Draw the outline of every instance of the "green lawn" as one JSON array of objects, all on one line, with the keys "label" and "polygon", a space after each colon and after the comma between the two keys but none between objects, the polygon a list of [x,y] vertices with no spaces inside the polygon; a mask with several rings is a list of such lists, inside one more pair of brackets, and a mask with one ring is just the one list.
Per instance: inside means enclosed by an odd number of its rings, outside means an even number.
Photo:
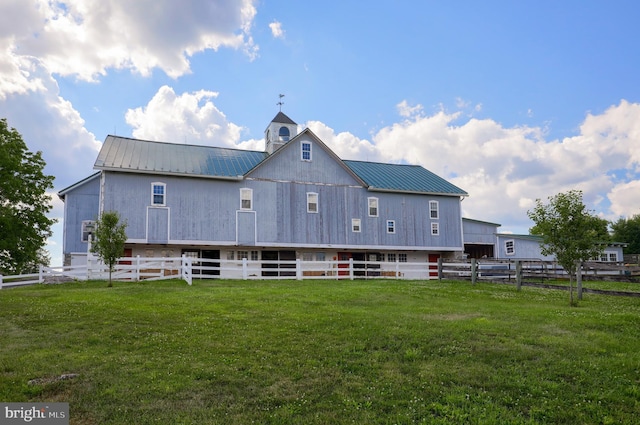
[{"label": "green lawn", "polygon": [[[181,281],[142,283],[115,283],[113,289],[100,282],[26,287],[0,290],[0,401],[69,401],[72,424],[543,424],[640,424],[640,299],[587,294],[577,307],[570,307],[567,292],[525,287],[518,293],[513,286],[487,283],[387,281],[195,281],[191,288]],[[77,373],[74,379],[56,380],[59,375]]]}]

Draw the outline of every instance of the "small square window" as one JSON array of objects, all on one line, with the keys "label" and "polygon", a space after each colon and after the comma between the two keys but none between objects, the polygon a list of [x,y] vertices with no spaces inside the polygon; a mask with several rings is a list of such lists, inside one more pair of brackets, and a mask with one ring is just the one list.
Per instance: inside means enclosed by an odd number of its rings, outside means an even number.
[{"label": "small square window", "polygon": [[372,198],[368,198],[368,215],[372,217],[377,217],[378,215],[378,198],[376,198],[370,197]]},{"label": "small square window", "polygon": [[388,253],[387,256],[387,261],[390,262],[396,262],[396,254],[394,253]]},{"label": "small square window", "polygon": [[356,218],[352,219],[352,232],[361,232],[361,219],[357,219]]},{"label": "small square window", "polygon": [[407,254],[405,253],[399,253],[398,256],[399,262],[407,262]]},{"label": "small square window", "polygon": [[318,211],[318,194],[309,192],[308,194],[307,192],[307,212],[310,213],[317,213]]},{"label": "small square window", "polygon": [[313,253],[308,252],[304,252],[302,255],[302,260],[306,262],[313,261],[314,257]]},{"label": "small square window", "polygon": [[249,258],[248,251],[238,251],[238,260],[244,259],[248,259]]},{"label": "small square window", "polygon": [[162,183],[152,183],[152,205],[157,206],[162,206],[166,205],[165,198],[166,188],[166,184]]},{"label": "small square window", "polygon": [[506,255],[514,255],[515,253],[515,241],[513,240],[509,240],[505,241],[505,251]]},{"label": "small square window", "polygon": [[429,203],[430,217],[432,219],[438,219],[439,217],[439,205],[438,201],[430,201]]},{"label": "small square window", "polygon": [[235,251],[227,251],[227,260],[234,260],[235,258]]},{"label": "small square window", "polygon": [[609,253],[609,261],[612,262],[616,262],[617,260],[617,254],[615,253]]},{"label": "small square window", "polygon": [[91,220],[83,220],[82,223],[81,232],[82,242],[88,242],[89,238],[89,235],[92,235],[92,239],[94,239],[93,236],[95,233],[95,221]]},{"label": "small square window", "polygon": [[317,253],[316,254],[316,261],[325,261],[325,259],[326,257],[324,252],[319,252]]},{"label": "small square window", "polygon": [[439,223],[431,223],[431,234],[435,236],[439,235]]},{"label": "small square window", "polygon": [[258,261],[259,259],[259,252],[257,251],[251,251],[251,260],[254,261]]},{"label": "small square window", "polygon": [[252,189],[248,188],[241,188],[240,190],[241,204],[241,209],[244,210],[251,210],[252,208]]},{"label": "small square window", "polygon": [[394,234],[395,232],[395,221],[393,220],[387,220],[387,233]]},{"label": "small square window", "polygon": [[312,159],[312,144],[309,142],[302,142],[301,145],[301,157],[302,161],[311,161]]}]

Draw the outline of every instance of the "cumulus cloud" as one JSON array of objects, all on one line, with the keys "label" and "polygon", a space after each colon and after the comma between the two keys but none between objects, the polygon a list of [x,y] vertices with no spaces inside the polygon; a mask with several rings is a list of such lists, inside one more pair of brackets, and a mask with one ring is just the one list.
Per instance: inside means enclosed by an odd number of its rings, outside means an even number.
[{"label": "cumulus cloud", "polygon": [[128,110],[125,116],[126,122],[134,128],[132,135],[136,138],[169,142],[235,147],[239,140],[242,128],[228,121],[226,117],[214,104],[212,100],[217,97],[218,93],[205,90],[177,95],[171,87],[162,86],[146,106]]},{"label": "cumulus cloud", "polygon": [[273,38],[284,38],[284,34],[285,34],[284,30],[282,29],[282,25],[279,21],[275,21],[271,23],[270,22],[269,26],[271,30]]},{"label": "cumulus cloud", "polygon": [[189,72],[189,57],[204,50],[225,47],[242,50],[252,59],[256,57],[258,48],[254,43],[251,34],[251,28],[256,12],[253,0],[223,0],[211,1],[187,0],[179,2],[168,0],[142,0],[133,2],[126,0],[65,0],[53,2],[46,0],[27,2],[19,0],[10,0],[0,4],[0,39],[8,46],[13,56],[38,56],[50,72],[66,76],[76,76],[81,79],[92,80],[110,69],[130,69],[143,75],[149,75],[153,68],[160,68],[173,78]]}]

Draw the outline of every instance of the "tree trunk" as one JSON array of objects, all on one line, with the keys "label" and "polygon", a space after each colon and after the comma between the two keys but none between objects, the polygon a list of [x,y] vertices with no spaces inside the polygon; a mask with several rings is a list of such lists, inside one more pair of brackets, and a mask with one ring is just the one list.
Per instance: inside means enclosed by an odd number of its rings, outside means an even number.
[{"label": "tree trunk", "polygon": [[569,273],[570,281],[570,305],[572,306],[574,305],[573,288],[573,274],[571,273]]}]

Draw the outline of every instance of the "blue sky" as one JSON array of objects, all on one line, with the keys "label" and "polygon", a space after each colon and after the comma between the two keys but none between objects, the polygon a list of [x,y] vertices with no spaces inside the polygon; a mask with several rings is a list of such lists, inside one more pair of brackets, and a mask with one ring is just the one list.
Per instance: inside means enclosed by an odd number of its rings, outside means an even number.
[{"label": "blue sky", "polygon": [[[31,150],[43,150],[48,172],[56,177],[56,192],[92,173],[97,151],[108,133],[161,141],[263,149],[263,130],[278,111],[278,94],[285,93],[283,111],[303,127],[309,127],[342,158],[420,164],[466,190],[471,195],[461,204],[466,217],[501,223],[501,231],[523,233],[532,225],[525,214],[535,201],[571,189],[582,189],[586,205],[606,220],[640,213],[640,32],[640,4],[633,1],[375,1],[366,3],[353,1],[302,2],[235,0],[210,1],[44,0],[4,0],[0,6],[0,45],[7,53],[0,56],[0,115],[21,133]],[[61,263],[62,225],[60,221],[49,244],[53,264]],[[62,203],[54,196],[54,217],[62,218]]]}]

